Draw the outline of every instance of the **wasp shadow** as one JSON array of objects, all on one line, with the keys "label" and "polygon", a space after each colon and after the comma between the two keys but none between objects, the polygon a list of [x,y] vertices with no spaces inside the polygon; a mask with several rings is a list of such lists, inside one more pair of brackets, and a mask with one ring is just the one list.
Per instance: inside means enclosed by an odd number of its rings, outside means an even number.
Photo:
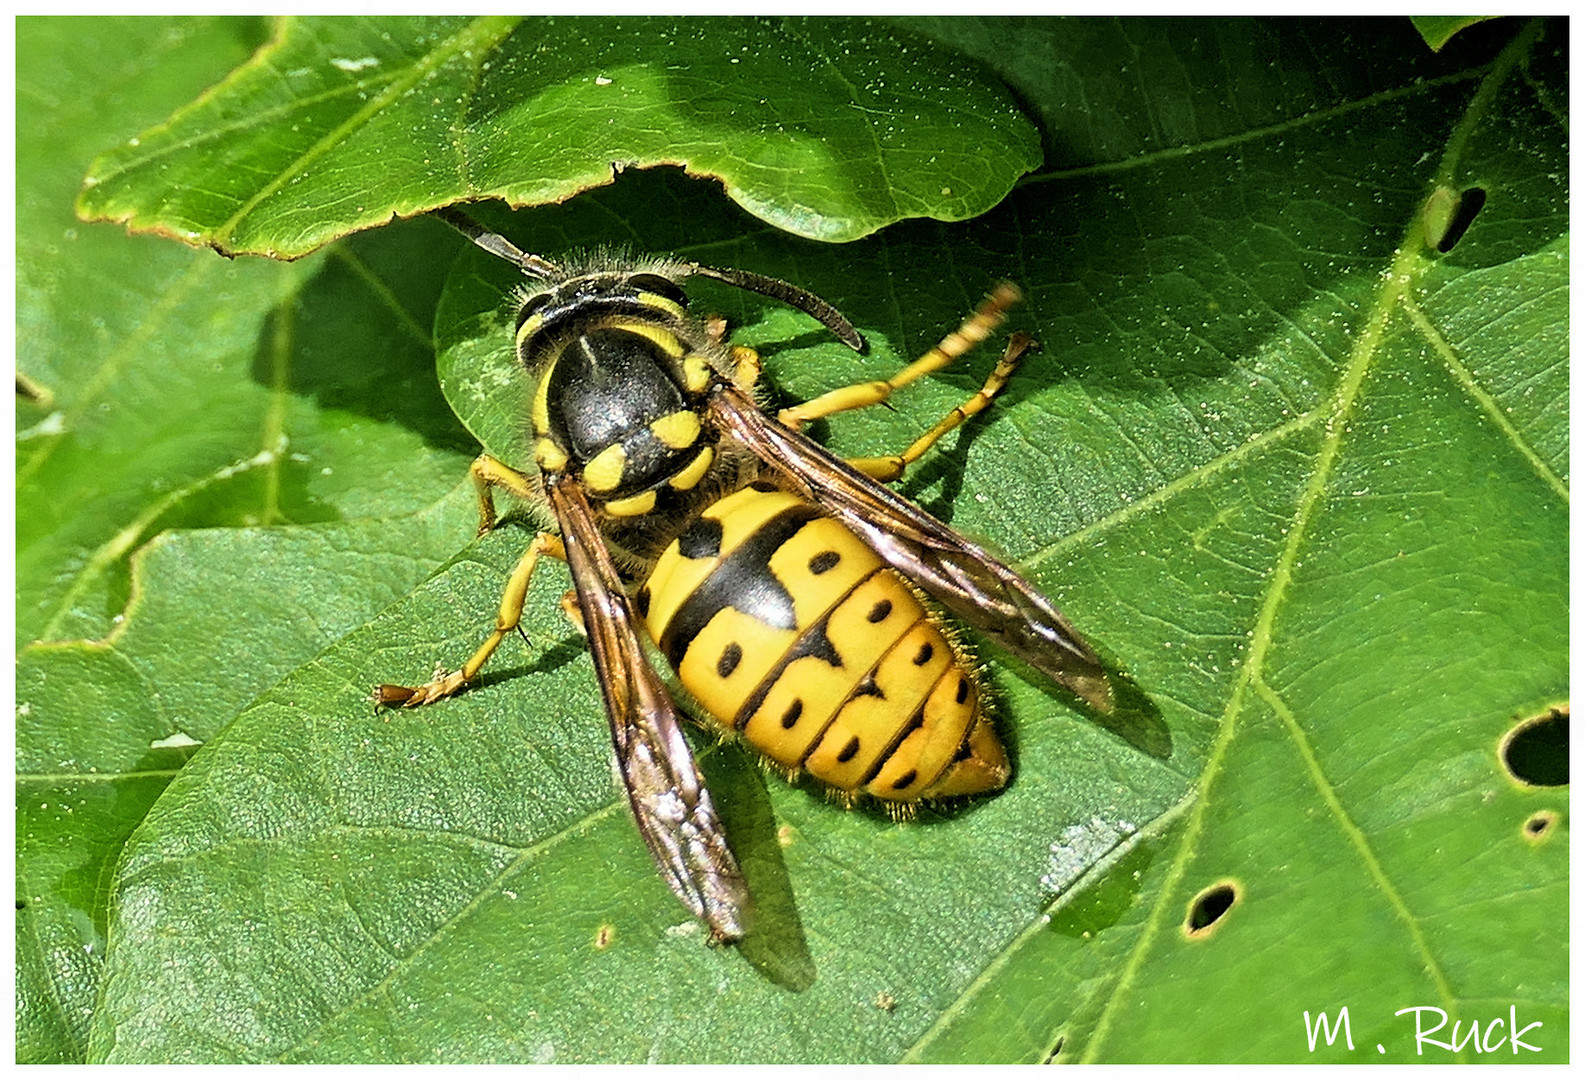
[{"label": "wasp shadow", "polygon": [[700,755],[700,765],[733,850],[746,879],[754,902],[747,931],[737,947],[746,961],[772,982],[796,993],[812,987],[817,975],[784,859],[764,770],[738,743],[722,743],[713,753]]},{"label": "wasp shadow", "polygon": [[[1171,757],[1173,746],[1172,735],[1160,708],[1133,679],[1107,658],[1104,652],[1096,648],[1094,640],[1089,638],[1089,644],[1100,656],[1112,694],[1112,708],[1108,711],[1097,708],[1022,661],[1001,653],[998,659],[1025,681],[1045,691],[1093,724],[1121,739],[1132,748],[1157,760],[1164,761]],[[1011,761],[1016,771],[1019,751],[1017,731],[1001,731]]]}]

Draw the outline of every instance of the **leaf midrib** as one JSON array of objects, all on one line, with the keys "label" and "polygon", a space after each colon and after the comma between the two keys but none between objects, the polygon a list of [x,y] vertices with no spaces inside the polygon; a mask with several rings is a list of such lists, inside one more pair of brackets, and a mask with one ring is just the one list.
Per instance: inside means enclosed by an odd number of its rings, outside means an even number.
[{"label": "leaf midrib", "polygon": [[1431,79],[1417,80],[1405,85],[1265,125],[1250,128],[1228,135],[1137,154],[1116,161],[1095,163],[1028,176],[1018,182],[1017,187],[1147,169],[1170,162],[1263,141],[1298,131],[1369,108],[1459,83],[1487,77],[1499,61],[1494,61]]},{"label": "leaf midrib", "polygon": [[[1271,633],[1314,511],[1327,491],[1349,416],[1394,311],[1400,307],[1465,391],[1564,502],[1568,501],[1568,486],[1545,463],[1415,302],[1410,285],[1425,265],[1423,229],[1418,215],[1410,224],[1369,314],[1366,333],[1359,337],[1337,391],[1330,400],[1215,457],[1195,469],[1038,550],[1022,562],[1027,566],[1039,565],[1085,544],[1209,481],[1237,463],[1321,422],[1326,427],[1315,463],[1258,616],[1250,654],[1241,671],[1198,785],[1191,795],[1193,810],[1182,842],[1119,979],[1112,988],[1085,1049],[1085,1060],[1098,1060],[1111,1020],[1164,924],[1163,910],[1187,871],[1188,857],[1205,825],[1209,791],[1232,742],[1246,689],[1253,689],[1272,708],[1290,734],[1319,794],[1365,865],[1367,872],[1403,921],[1445,1005],[1457,1000],[1414,916],[1322,770],[1319,759],[1295,716],[1263,677],[1264,660],[1274,638]],[[1273,136],[1413,93],[1480,77],[1484,80],[1449,139],[1437,178],[1449,184],[1472,129],[1490,108],[1496,92],[1521,55],[1533,45],[1541,30],[1539,19],[1526,27],[1497,60],[1465,71],[1422,82],[1228,137],[1159,151],[1122,161],[1048,173],[1020,181],[1025,184],[1129,170]],[[909,1049],[902,1060],[913,1060],[1042,924],[1036,919],[1001,950]]]}]

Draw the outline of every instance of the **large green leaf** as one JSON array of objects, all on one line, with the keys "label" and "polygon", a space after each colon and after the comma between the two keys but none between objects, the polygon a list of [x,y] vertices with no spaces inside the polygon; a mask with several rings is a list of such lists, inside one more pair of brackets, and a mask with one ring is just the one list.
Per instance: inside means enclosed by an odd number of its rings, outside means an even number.
[{"label": "large green leaf", "polygon": [[[456,243],[446,230],[375,237],[320,264],[236,263],[73,221],[71,197],[94,149],[189,97],[244,55],[258,28],[247,22],[24,20],[19,119],[18,365],[37,398],[17,403],[18,1059],[81,1060],[109,921],[109,878],[122,843],[188,755],[258,693],[426,575],[455,545],[427,507],[454,485],[469,443],[434,388],[428,325],[438,282],[434,245]],[[203,533],[159,533],[176,526],[220,527]]]},{"label": "large green leaf", "polygon": [[[568,580],[554,568],[534,583],[522,642],[509,641],[476,689],[426,710],[375,716],[364,699],[370,682],[417,680],[475,647],[528,530],[511,525],[473,544],[469,492],[435,471],[463,457],[396,381],[420,362],[370,336],[408,278],[379,270],[354,275],[387,289],[333,294],[353,329],[335,349],[302,350],[301,319],[255,323],[292,377],[267,382],[200,336],[175,355],[142,344],[179,336],[121,315],[106,326],[133,401],[172,369],[265,403],[245,440],[188,463],[197,417],[137,440],[186,464],[171,491],[260,454],[272,409],[292,439],[356,419],[333,464],[344,486],[277,503],[217,480],[150,515],[151,499],[48,504],[51,488],[20,486],[19,521],[49,511],[72,523],[84,556],[19,562],[19,583],[72,612],[59,631],[109,639],[29,646],[22,654],[19,807],[19,896],[23,1016],[79,1010],[91,1057],[116,1060],[1231,1060],[1309,1059],[1305,1016],[1350,1006],[1353,1046],[1318,1047],[1322,1060],[1413,1060],[1414,1006],[1443,1008],[1462,1025],[1541,1021],[1505,1059],[1567,1059],[1565,790],[1507,776],[1499,743],[1517,721],[1567,697],[1565,28],[1504,22],[1471,28],[1433,57],[1405,23],[987,21],[915,26],[998,67],[1037,117],[1055,170],[1026,182],[997,210],[967,225],[907,224],[840,248],[777,235],[681,174],[634,174],[563,205],[500,218],[516,241],[547,254],[613,242],[779,275],[833,300],[871,340],[862,358],[771,301],[700,283],[698,306],[726,312],[789,400],[894,369],[950,329],[997,278],[1015,278],[1030,294],[1014,321],[1044,342],[991,412],[949,439],[900,485],[931,510],[1008,551],[1137,682],[1172,737],[1170,757],[1141,752],[989,655],[1018,775],[1004,794],[899,824],[762,776],[736,747],[706,750],[703,762],[767,919],[741,949],[711,949],[654,873],[613,782],[591,665],[556,603]],[[469,250],[448,281],[436,326],[447,395],[493,446],[503,421],[470,405],[511,314],[490,262]],[[902,446],[980,384],[983,354],[873,410],[834,418],[814,433],[844,453]],[[398,226],[277,290],[307,305],[340,266],[377,267],[375,251],[431,282],[457,246],[438,230]],[[100,492],[81,422],[54,436],[65,491]],[[1180,930],[1199,895],[1226,883],[1236,901],[1205,932]],[[51,63],[115,82],[104,53],[60,49]],[[130,420],[95,403],[77,409],[117,433]],[[135,549],[130,607],[109,581]],[[1460,239],[1446,227],[1480,201],[1486,200]],[[72,941],[106,960],[68,966]],[[110,31],[135,56],[137,23]]]},{"label": "large green leaf", "polygon": [[468,19],[311,19],[283,21],[274,40],[208,96],[95,162],[81,200],[83,213],[231,251],[295,257],[340,235],[466,199],[497,197],[516,205],[555,202],[612,181],[623,168],[673,163],[721,181],[731,199],[782,229],[824,240],[850,240],[908,216],[961,220],[989,209],[1039,160],[1035,129],[998,81],[924,38],[871,23],[795,20],[494,18]]}]

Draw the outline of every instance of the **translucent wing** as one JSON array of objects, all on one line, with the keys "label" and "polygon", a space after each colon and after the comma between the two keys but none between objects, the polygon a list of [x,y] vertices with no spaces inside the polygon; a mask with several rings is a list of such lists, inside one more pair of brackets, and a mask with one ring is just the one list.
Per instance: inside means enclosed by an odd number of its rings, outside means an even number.
[{"label": "translucent wing", "polygon": [[708,925],[719,940],[741,939],[750,902],[748,890],[682,732],[670,694],[651,668],[636,635],[629,606],[615,567],[595,525],[588,502],[574,482],[552,480],[545,487],[560,526],[583,620],[605,699],[618,764],[638,826],[664,878],[684,904]]},{"label": "translucent wing", "polygon": [[1062,615],[1026,581],[1000,561],[929,514],[797,432],[767,416],[741,392],[729,386],[714,393],[711,408],[716,422],[781,474],[794,488],[863,537],[882,558],[905,574],[951,612],[1104,713],[1113,710],[1111,688],[1099,658]]}]

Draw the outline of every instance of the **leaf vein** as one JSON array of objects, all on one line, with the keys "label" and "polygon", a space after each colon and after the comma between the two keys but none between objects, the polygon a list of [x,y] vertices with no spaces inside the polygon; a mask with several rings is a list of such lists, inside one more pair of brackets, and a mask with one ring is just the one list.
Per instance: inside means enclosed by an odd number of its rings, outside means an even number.
[{"label": "leaf vein", "polygon": [[[1193,811],[1178,850],[1173,856],[1153,906],[1130,953],[1111,996],[1102,1009],[1082,1057],[1087,1061],[1104,1060],[1103,1047],[1148,954],[1170,921],[1167,911],[1175,900],[1205,826],[1209,794],[1233,745],[1246,690],[1261,692],[1266,657],[1274,641],[1275,620],[1285,598],[1316,511],[1323,504],[1347,434],[1346,420],[1359,400],[1364,381],[1380,351],[1393,313],[1402,307],[1418,272],[1424,270],[1424,222],[1417,214],[1410,221],[1389,267],[1380,279],[1377,295],[1364,328],[1357,336],[1335,394],[1319,412],[1325,416],[1325,428],[1314,466],[1299,498],[1283,549],[1277,558],[1255,626],[1248,655],[1240,670],[1197,788],[1202,796]],[[1520,54],[1537,40],[1539,24],[1532,24],[1491,64],[1480,69],[1485,76],[1451,137],[1441,170],[1450,173],[1474,123],[1474,117],[1487,107]],[[1447,984],[1434,965],[1431,972],[1441,989]]]},{"label": "leaf vein", "polygon": [[1457,351],[1433,323],[1421,307],[1406,293],[1401,298],[1401,303],[1410,320],[1430,344],[1438,357],[1471,399],[1490,419],[1545,483],[1555,492],[1566,506],[1569,501],[1569,487],[1542,459],[1510,419],[1492,394],[1482,386],[1472,371],[1460,360]]},{"label": "leaf vein", "polygon": [[605,807],[591,812],[565,829],[526,848],[481,888],[471,900],[438,926],[433,933],[396,964],[380,981],[350,998],[343,1006],[327,1016],[286,1051],[276,1057],[276,1061],[284,1061],[292,1054],[317,1045],[322,1032],[335,1030],[338,1021],[364,1003],[389,990],[399,976],[414,967],[422,957],[532,859],[581,833],[625,807],[625,800],[614,800]]},{"label": "leaf vein", "polygon": [[357,111],[318,140],[245,200],[232,216],[213,231],[218,243],[231,239],[235,230],[257,206],[278,193],[309,164],[322,158],[355,131],[361,128],[395,99],[459,54],[471,56],[474,48],[484,49],[509,33],[519,20],[497,17],[478,18],[409,68]]}]

